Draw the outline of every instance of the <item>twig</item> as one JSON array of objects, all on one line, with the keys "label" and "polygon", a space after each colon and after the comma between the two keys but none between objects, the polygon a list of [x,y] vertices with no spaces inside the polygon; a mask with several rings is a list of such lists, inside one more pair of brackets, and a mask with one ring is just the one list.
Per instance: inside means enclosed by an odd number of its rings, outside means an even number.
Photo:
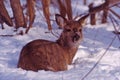
[{"label": "twig", "polygon": [[12,37],[16,35],[14,35],[0,35],[2,37]]},{"label": "twig", "polygon": [[[83,80],[92,72],[102,59],[105,55],[113,43],[117,36],[118,36],[119,40],[120,40],[120,39],[119,35],[115,35],[113,39],[105,51],[101,56],[96,63],[88,73],[84,76],[83,77],[81,80]],[[112,18],[112,16],[110,16],[110,18],[113,24],[115,30],[117,31],[116,27]]]},{"label": "twig", "polygon": [[43,18],[45,22],[45,18],[40,11],[40,9],[36,4],[36,8],[38,12],[39,10],[39,13],[42,18],[42,20]]},{"label": "twig", "polygon": [[110,8],[120,4],[120,2],[113,4],[110,6],[108,7]]},{"label": "twig", "polygon": [[120,19],[120,15],[119,15],[114,11],[111,9],[109,9],[114,15]]},{"label": "twig", "polygon": [[84,77],[80,80],[83,80],[92,72],[102,59],[105,55],[113,43],[116,38],[116,36],[114,36],[114,37],[109,45],[106,49],[104,53],[103,53],[95,64],[85,76],[82,76]]},{"label": "twig", "polygon": [[80,14],[74,17],[73,20],[76,20],[77,18],[90,13],[86,12],[81,14]]},{"label": "twig", "polygon": [[116,7],[120,8],[120,5],[117,4]]},{"label": "twig", "polygon": [[7,34],[3,35],[1,33],[0,37],[15,37],[13,36],[23,35],[23,33],[17,33],[15,34],[10,34],[12,35]]},{"label": "twig", "polygon": [[[109,15],[109,17],[112,23],[116,33],[117,32],[119,31],[117,30],[114,22],[115,20],[113,22],[114,17],[113,19],[112,15]],[[119,40],[120,42],[120,36],[117,34],[116,34]],[[116,24],[117,24],[117,23],[116,22]]]},{"label": "twig", "polygon": [[51,34],[57,38],[59,38],[59,36],[55,35],[52,30],[50,30]]}]

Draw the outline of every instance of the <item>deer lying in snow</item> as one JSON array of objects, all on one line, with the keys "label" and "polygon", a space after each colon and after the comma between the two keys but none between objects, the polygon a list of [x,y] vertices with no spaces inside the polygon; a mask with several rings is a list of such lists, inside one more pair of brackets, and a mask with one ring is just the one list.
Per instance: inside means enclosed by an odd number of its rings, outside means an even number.
[{"label": "deer lying in snow", "polygon": [[70,21],[58,14],[55,15],[57,24],[63,29],[63,33],[62,31],[60,38],[55,42],[44,40],[41,39],[35,40],[31,42],[24,46],[21,52],[18,64],[18,68],[19,67],[26,70],[32,70],[34,71],[43,70],[60,71],[67,70],[67,66],[72,63],[72,60],[75,55],[79,45],[82,39],[82,24],[88,15],[83,16],[83,17],[76,21],[74,20],[70,20]]}]

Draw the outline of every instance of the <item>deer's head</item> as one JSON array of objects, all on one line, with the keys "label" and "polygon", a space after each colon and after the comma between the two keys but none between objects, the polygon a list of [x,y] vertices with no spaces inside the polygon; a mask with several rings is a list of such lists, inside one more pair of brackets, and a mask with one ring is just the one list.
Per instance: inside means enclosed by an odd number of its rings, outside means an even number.
[{"label": "deer's head", "polygon": [[78,20],[68,20],[64,17],[58,14],[56,14],[56,21],[59,26],[63,29],[63,33],[62,31],[60,38],[58,39],[58,43],[59,41],[62,46],[73,47],[78,47],[78,46],[81,41],[83,36],[82,33],[82,27],[83,29],[82,25],[88,15],[84,16]]}]

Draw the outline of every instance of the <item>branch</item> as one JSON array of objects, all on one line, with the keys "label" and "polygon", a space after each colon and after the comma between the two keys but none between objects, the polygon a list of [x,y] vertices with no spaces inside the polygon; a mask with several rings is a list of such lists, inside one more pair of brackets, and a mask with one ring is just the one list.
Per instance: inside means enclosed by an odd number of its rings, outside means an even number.
[{"label": "branch", "polygon": [[89,8],[90,15],[91,14],[95,14],[93,13],[100,12],[102,10],[108,9],[109,1],[106,1],[106,2],[100,5],[95,7],[91,7],[92,4],[89,5],[90,10]]},{"label": "branch", "polygon": [[85,80],[86,77],[92,72],[102,59],[105,55],[113,43],[116,38],[116,36],[114,36],[113,40],[111,42],[108,47],[107,47],[105,51],[100,57],[98,60],[90,70],[85,76],[82,76],[84,77],[80,80]]},{"label": "branch", "polygon": [[[116,28],[114,21],[116,22],[117,25],[117,23],[114,19],[113,21],[114,17],[113,19],[112,15],[109,15],[109,17],[112,23],[115,30],[115,32],[119,32],[118,31]],[[116,35],[118,38],[120,42],[120,37],[117,33]]]},{"label": "branch", "polygon": [[120,15],[119,15],[114,11],[111,9],[109,9],[110,11],[111,12],[120,19]]}]

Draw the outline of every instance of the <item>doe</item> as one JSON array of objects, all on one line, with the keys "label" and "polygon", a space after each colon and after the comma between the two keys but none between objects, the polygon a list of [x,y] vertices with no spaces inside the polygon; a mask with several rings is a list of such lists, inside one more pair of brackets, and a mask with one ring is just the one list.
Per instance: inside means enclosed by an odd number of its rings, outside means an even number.
[{"label": "doe", "polygon": [[59,71],[67,70],[67,66],[71,64],[74,56],[75,56],[76,52],[81,41],[83,36],[82,33],[82,25],[84,21],[87,17],[89,15],[86,15],[82,17],[78,20],[68,20],[64,17],[58,14],[55,15],[55,16],[57,24],[63,29],[63,31],[60,36],[58,40],[55,42],[50,41],[46,40],[39,39],[28,43],[28,44],[24,46],[21,52],[18,64],[18,68],[19,67],[26,70],[31,70],[35,71],[42,70]]}]

